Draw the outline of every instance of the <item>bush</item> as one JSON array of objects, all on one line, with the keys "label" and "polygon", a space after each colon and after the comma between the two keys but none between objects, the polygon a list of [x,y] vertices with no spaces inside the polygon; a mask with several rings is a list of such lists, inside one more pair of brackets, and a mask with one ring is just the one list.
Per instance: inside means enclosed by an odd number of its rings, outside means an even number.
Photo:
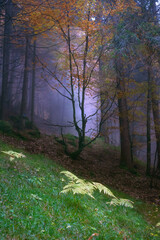
[{"label": "bush", "polygon": [[27,129],[32,129],[37,130],[36,126],[25,116],[24,115],[23,119],[20,117],[22,116],[17,115],[19,116],[12,116],[11,115],[10,120],[12,123],[13,128],[20,129],[21,123],[22,120],[24,121],[24,128]]},{"label": "bush", "polygon": [[21,120],[20,116],[10,116],[10,120],[12,124],[13,128],[20,129],[21,124]]},{"label": "bush", "polygon": [[11,116],[10,119],[12,123],[13,127],[19,130],[20,130],[22,123],[23,120],[24,124],[24,128],[27,129],[32,129],[33,127],[33,125],[31,121],[29,121],[29,120],[25,115],[22,119],[21,116],[17,115],[19,116]]},{"label": "bush", "polygon": [[[17,129],[19,131],[17,132],[16,130],[16,136],[24,140],[27,140],[26,134],[31,136],[35,138],[39,138],[40,136],[40,132],[36,126],[25,116],[24,115],[23,120],[19,115],[17,116],[12,116],[11,115],[10,120],[12,123],[13,128]],[[22,120],[23,122],[23,129],[22,126]]]},{"label": "bush", "polygon": [[9,135],[13,133],[14,132],[12,127],[10,123],[6,121],[2,121],[1,119],[0,124],[0,132],[2,132],[4,134],[9,134]]}]

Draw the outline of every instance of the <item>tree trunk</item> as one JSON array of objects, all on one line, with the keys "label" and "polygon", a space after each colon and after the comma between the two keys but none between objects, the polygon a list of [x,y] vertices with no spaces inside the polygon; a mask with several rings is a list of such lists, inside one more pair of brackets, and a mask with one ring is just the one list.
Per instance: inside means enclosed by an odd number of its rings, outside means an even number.
[{"label": "tree trunk", "polygon": [[[133,165],[132,160],[131,150],[131,146],[129,132],[129,124],[128,120],[127,105],[126,98],[124,97],[120,97],[118,100],[119,115],[120,133],[121,150],[121,154],[120,165],[123,166],[127,167],[128,169],[132,169]],[[121,87],[119,87],[118,88],[121,92]],[[124,95],[124,92],[123,93]]]},{"label": "tree trunk", "polygon": [[12,1],[10,0],[8,0],[5,6],[5,16],[4,31],[3,48],[3,59],[2,76],[2,90],[1,95],[0,112],[0,119],[3,120],[5,119],[5,113],[7,97],[7,88],[9,73],[9,69],[10,51],[10,36],[12,27],[12,23],[11,19],[12,15]]},{"label": "tree trunk", "polygon": [[150,175],[151,165],[151,69],[149,65],[148,67],[148,85],[147,102],[147,132],[146,136],[147,138],[147,162],[146,175]]},{"label": "tree trunk", "polygon": [[121,59],[118,59],[118,61],[116,63],[117,85],[118,95],[118,102],[119,116],[120,134],[121,153],[120,161],[120,165],[124,167],[126,167],[131,170],[133,167],[132,155],[131,148],[130,134],[129,130],[129,126],[128,111],[126,95],[125,88],[125,83],[124,74],[122,73],[123,69],[122,64],[118,64],[121,62]]},{"label": "tree trunk", "polygon": [[[156,146],[158,158],[157,169],[160,170],[160,116],[159,105],[157,97],[159,94],[157,90],[156,91],[157,86],[156,81],[155,82],[153,75],[152,78],[152,82],[151,95],[152,107],[153,115],[154,125],[156,140]],[[156,6],[156,0],[150,0],[150,8],[151,16],[155,24],[158,24],[158,18]]]},{"label": "tree trunk", "polygon": [[35,39],[33,49],[33,53],[32,68],[32,89],[31,104],[31,121],[33,125],[34,123],[34,114],[35,98],[35,79],[36,75],[35,77],[36,71],[35,72],[36,62],[36,41]]},{"label": "tree trunk", "polygon": [[24,121],[23,121],[26,116],[27,104],[28,88],[28,63],[29,47],[29,41],[27,36],[26,38],[26,42],[25,55],[24,72],[23,80],[22,93],[21,107],[20,111],[21,121],[21,126],[19,127],[23,128],[24,126]]},{"label": "tree trunk", "polygon": [[105,143],[109,143],[108,129],[107,122],[108,121],[103,121],[103,117],[105,116],[106,108],[107,108],[106,99],[107,95],[106,97],[105,81],[106,76],[105,75],[104,66],[104,62],[101,57],[99,61],[99,76],[100,92],[101,109],[101,120],[103,123],[102,122],[101,132],[101,136],[103,136],[105,140]]},{"label": "tree trunk", "polygon": [[156,83],[153,78],[152,87],[151,95],[152,107],[154,123],[154,125],[156,140],[157,150],[158,160],[157,167],[160,171],[160,117],[159,106],[159,102],[157,96],[158,94],[156,88],[157,87]]}]

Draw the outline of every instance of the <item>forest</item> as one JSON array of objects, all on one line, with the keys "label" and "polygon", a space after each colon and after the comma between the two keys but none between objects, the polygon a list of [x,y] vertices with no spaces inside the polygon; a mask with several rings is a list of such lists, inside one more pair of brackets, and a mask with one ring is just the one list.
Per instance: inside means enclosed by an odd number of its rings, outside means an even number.
[{"label": "forest", "polygon": [[2,240],[37,239],[73,240],[116,239],[122,240],[137,239],[141,240],[160,239],[160,59],[160,1],[155,0],[0,0],[0,235]]}]

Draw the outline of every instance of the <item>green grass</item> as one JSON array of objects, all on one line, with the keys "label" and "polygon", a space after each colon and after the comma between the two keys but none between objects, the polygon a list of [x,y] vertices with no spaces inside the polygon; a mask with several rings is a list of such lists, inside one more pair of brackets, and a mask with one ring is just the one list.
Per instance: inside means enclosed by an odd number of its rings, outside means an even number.
[{"label": "green grass", "polygon": [[[160,231],[146,222],[143,215],[141,215],[136,205],[140,203],[135,201],[135,208],[131,209],[118,206],[114,207],[106,204],[109,200],[104,195],[97,192],[95,193],[96,201],[88,196],[74,195],[70,193],[66,195],[60,193],[66,183],[62,178],[64,178],[60,173],[63,169],[54,163],[53,160],[47,159],[41,155],[32,155],[24,153],[27,158],[19,159],[15,162],[10,162],[8,158],[4,154],[0,153],[0,237],[1,240],[11,239],[18,240],[39,240],[43,239],[62,240],[87,240],[95,231],[100,235],[94,239],[100,240],[113,240],[117,239],[122,240],[126,235],[126,239],[130,239],[139,240],[160,239]],[[16,150],[1,142],[1,151]],[[141,208],[143,208],[143,203],[141,203]]]}]

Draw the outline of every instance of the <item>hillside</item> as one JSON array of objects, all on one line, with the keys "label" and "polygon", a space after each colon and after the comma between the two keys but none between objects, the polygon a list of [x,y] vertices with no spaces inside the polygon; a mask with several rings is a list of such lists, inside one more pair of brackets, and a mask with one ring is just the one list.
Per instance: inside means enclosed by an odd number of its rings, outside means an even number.
[{"label": "hillside", "polygon": [[[14,240],[21,239],[39,239],[76,240],[74,239],[86,240],[94,233],[100,234],[93,239],[159,239],[160,234],[159,230],[155,226],[159,218],[160,210],[158,206],[154,204],[144,203],[139,200],[132,199],[134,202],[134,208],[132,209],[119,206],[111,206],[105,203],[111,201],[105,195],[95,192],[96,201],[88,196],[74,195],[72,193],[65,195],[60,193],[66,183],[66,179],[60,173],[63,169],[60,164],[71,170],[79,176],[99,182],[106,183],[108,177],[108,184],[118,188],[123,188],[129,179],[134,178],[134,182],[139,177],[143,181],[143,177],[133,175],[125,170],[119,169],[115,161],[114,164],[104,168],[104,163],[108,158],[104,159],[104,155],[99,158],[104,150],[102,145],[98,143],[93,147],[86,149],[79,161],[73,162],[62,152],[62,146],[53,139],[49,141],[48,137],[44,137],[38,140],[30,142],[16,140],[12,138],[3,136],[3,141],[12,143],[12,146],[1,141],[1,151],[15,150],[25,154],[27,158],[19,159],[15,162],[10,162],[8,158],[2,153],[0,153],[1,196],[0,203],[0,226],[1,224],[0,234],[2,240],[10,239]],[[114,149],[110,150],[107,155],[114,160],[118,157],[118,151]],[[149,202],[151,196],[158,196],[157,190],[153,189],[152,194],[148,197],[140,195],[139,198],[146,198]],[[130,198],[130,197],[121,192],[113,191],[117,197],[121,197]],[[132,194],[130,190],[130,195],[135,195],[138,199],[138,189]],[[124,188],[124,192],[130,189],[129,185]],[[35,153],[31,154],[27,153],[26,150]],[[121,182],[126,179],[124,186]],[[13,143],[18,149],[13,147]],[[50,156],[50,159],[45,156],[46,155]],[[113,167],[115,171],[111,172]]]},{"label": "hillside", "polygon": [[[78,159],[74,161],[64,153],[64,149],[55,136],[42,135],[41,138],[35,139],[34,138],[27,140],[21,140],[7,136],[1,134],[1,139],[10,144],[16,147],[19,147],[31,153],[42,154],[52,159],[57,163],[67,169],[84,178],[104,184],[126,193],[137,199],[140,199],[150,203],[154,203],[160,206],[160,179],[154,179],[153,184],[153,189],[150,188],[150,177],[146,177],[145,173],[145,169],[144,164],[137,160],[135,162],[135,172],[133,173],[119,167],[120,156],[120,152],[118,147],[110,146],[104,143],[103,139],[97,139],[95,143],[88,147],[84,149],[84,150]],[[72,149],[75,143],[75,139],[73,135],[66,135],[66,138]]]}]

